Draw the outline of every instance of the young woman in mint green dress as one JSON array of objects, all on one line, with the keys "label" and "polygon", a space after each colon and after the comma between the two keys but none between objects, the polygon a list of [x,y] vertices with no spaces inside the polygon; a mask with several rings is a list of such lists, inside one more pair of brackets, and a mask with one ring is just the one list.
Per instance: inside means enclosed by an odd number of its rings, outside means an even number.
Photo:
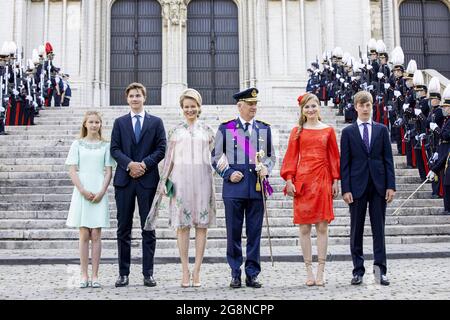
[{"label": "young woman in mint green dress", "polygon": [[[67,226],[79,228],[80,239],[79,243],[80,255],[80,264],[82,276],[80,284],[80,288],[87,288],[91,283],[93,288],[97,288],[101,286],[98,280],[98,272],[101,253],[101,229],[110,225],[109,221],[108,200],[107,191],[112,175],[112,168],[115,164],[110,155],[109,143],[103,140],[101,131],[102,123],[100,113],[93,111],[87,111],[84,117],[79,138],[73,142],[66,160],[65,164],[69,166],[69,174],[74,185],[74,189],[66,224]],[[92,243],[92,282],[88,281],[89,239]]]}]

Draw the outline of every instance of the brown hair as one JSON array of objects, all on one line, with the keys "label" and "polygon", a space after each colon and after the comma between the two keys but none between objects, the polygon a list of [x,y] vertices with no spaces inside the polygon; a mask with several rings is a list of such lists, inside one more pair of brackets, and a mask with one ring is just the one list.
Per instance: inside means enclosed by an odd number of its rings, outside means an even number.
[{"label": "brown hair", "polygon": [[371,94],[367,91],[358,91],[354,96],[354,106],[356,107],[357,104],[366,104],[364,103],[371,102],[369,103],[373,104],[373,98]]},{"label": "brown hair", "polygon": [[[302,96],[302,97],[299,102],[300,111],[300,115],[298,123],[298,128],[296,136],[295,140],[296,139],[298,139],[301,132],[303,128],[304,123],[308,122],[307,121],[307,117],[303,115],[303,109],[306,104],[312,100],[317,103],[317,104],[320,108],[320,102],[318,98],[315,94],[307,93]],[[319,121],[321,120],[320,111],[319,113],[319,118],[318,116]]]},{"label": "brown hair", "polygon": [[197,105],[199,110],[197,114],[197,118],[201,115],[202,98],[200,94],[197,90],[189,88],[182,92],[179,99],[180,106],[182,109],[183,105],[183,101],[186,99],[191,99],[195,101]]},{"label": "brown hair", "polygon": [[100,121],[101,126],[100,127],[98,134],[99,134],[99,138],[101,141],[105,141],[102,136],[102,121],[101,114],[97,111],[87,111],[84,116],[80,131],[80,136],[79,134],[80,139],[81,139],[87,136],[87,132],[86,123],[88,119],[88,117],[93,115],[97,116]]},{"label": "brown hair", "polygon": [[143,95],[145,99],[147,95],[146,89],[144,85],[140,83],[135,82],[130,84],[129,84],[125,91],[126,97],[128,97],[129,92],[134,89],[140,91]]}]

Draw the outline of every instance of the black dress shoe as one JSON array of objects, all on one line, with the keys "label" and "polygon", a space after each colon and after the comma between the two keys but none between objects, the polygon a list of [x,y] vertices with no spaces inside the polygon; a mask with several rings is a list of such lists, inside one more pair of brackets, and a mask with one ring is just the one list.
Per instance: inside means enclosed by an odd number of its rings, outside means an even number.
[{"label": "black dress shoe", "polygon": [[115,287],[123,287],[128,285],[129,284],[129,280],[128,276],[119,276],[116,281],[115,283]]},{"label": "black dress shoe", "polygon": [[231,279],[230,286],[232,288],[240,288],[241,286],[241,279],[236,277],[234,277]]},{"label": "black dress shoe", "polygon": [[388,279],[386,275],[381,275],[380,280],[380,285],[386,286],[390,285],[390,281]]},{"label": "black dress shoe", "polygon": [[154,280],[153,276],[148,276],[150,277],[144,277],[143,283],[144,281],[144,286],[151,287],[153,287],[157,285],[156,281]]},{"label": "black dress shoe", "polygon": [[361,284],[363,280],[363,276],[361,275],[354,275],[351,281],[351,284],[354,285],[359,285]]},{"label": "black dress shoe", "polygon": [[257,288],[261,288],[262,284],[258,282],[256,277],[247,277],[246,280],[246,286],[249,287]]}]

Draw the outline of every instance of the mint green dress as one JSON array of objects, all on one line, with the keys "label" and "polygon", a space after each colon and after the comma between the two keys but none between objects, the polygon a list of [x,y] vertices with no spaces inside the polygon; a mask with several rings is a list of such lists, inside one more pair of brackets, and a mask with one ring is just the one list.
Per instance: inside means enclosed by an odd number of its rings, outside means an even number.
[{"label": "mint green dress", "polygon": [[[78,175],[82,185],[87,190],[94,193],[98,193],[101,189],[104,181],[104,171],[106,166],[114,167],[115,163],[110,154],[110,144],[104,141],[92,143],[80,139],[73,142],[65,163],[67,165],[76,165],[78,168]],[[84,198],[80,193],[76,187],[74,187],[67,219],[66,225],[70,227],[104,228],[110,226],[110,221],[108,201],[108,196],[107,192],[99,203],[92,203]]]}]

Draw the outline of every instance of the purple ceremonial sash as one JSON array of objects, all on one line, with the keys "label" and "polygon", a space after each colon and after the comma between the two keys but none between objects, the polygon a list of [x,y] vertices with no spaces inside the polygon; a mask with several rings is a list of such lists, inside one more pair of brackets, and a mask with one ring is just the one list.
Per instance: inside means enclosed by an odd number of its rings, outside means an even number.
[{"label": "purple ceremonial sash", "polygon": [[[247,155],[247,152],[245,146],[245,136],[240,135],[235,131],[237,131],[235,127],[235,121],[234,121],[227,123],[226,128],[227,130],[231,130],[234,138],[239,146],[243,149],[245,154]],[[249,143],[248,150],[249,150],[249,154],[248,155],[249,159],[255,159],[256,151],[253,146]]]},{"label": "purple ceremonial sash", "polygon": [[263,187],[266,194],[270,196],[271,195],[273,194],[273,189],[270,184],[267,178],[263,180]]},{"label": "purple ceremonial sash", "polygon": [[[240,135],[238,134],[235,125],[236,127],[236,121],[232,121],[226,124],[226,129],[232,131],[233,137],[236,141],[239,146],[243,149],[245,153],[247,152],[245,146],[245,136]],[[273,191],[273,189],[270,184],[267,178],[263,180],[263,188],[266,194],[271,195],[272,195]],[[256,151],[253,146],[249,143],[249,147],[248,148],[249,152],[248,157],[249,155],[249,159],[255,159]]]}]

